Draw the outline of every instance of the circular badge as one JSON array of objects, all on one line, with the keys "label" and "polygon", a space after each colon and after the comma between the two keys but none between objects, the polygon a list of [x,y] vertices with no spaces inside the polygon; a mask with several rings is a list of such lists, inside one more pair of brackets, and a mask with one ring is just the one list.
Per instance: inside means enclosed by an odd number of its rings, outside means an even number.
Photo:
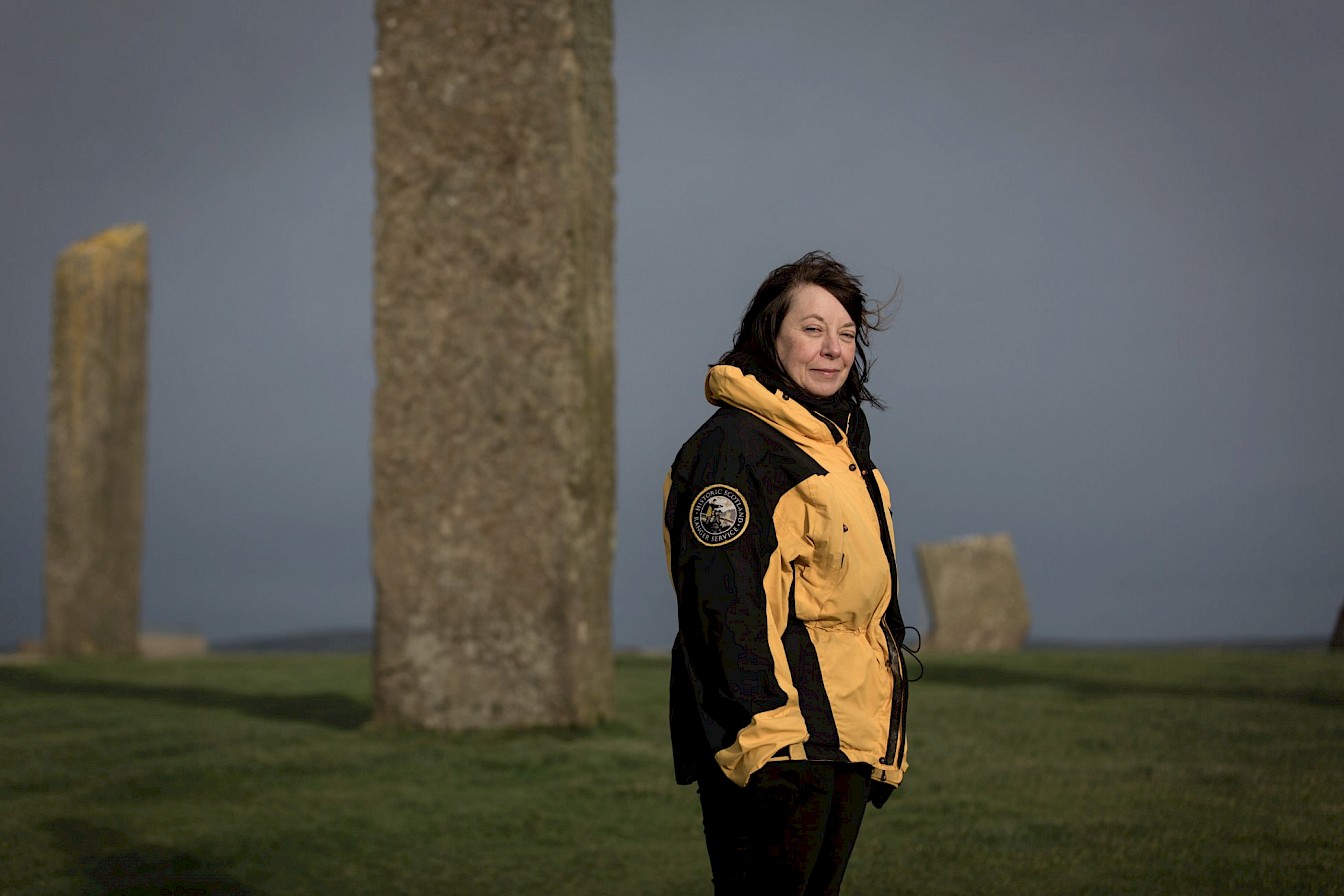
[{"label": "circular badge", "polygon": [[707,546],[720,546],[728,543],[739,537],[746,528],[749,518],[748,507],[741,493],[728,485],[716,484],[706,488],[699,493],[692,504],[690,515],[691,528],[696,538]]}]

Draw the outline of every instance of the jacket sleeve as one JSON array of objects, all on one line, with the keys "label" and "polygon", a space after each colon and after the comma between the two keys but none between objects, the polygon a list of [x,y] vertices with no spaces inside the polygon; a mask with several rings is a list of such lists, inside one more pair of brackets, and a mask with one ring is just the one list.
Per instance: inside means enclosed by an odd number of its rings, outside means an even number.
[{"label": "jacket sleeve", "polygon": [[[760,480],[739,442],[722,428],[710,429],[687,445],[669,475],[665,488],[664,531],[668,564],[677,599],[679,633],[673,652],[671,722],[678,781],[693,781],[757,714],[786,705],[787,699],[777,679],[771,640],[770,615],[786,616],[788,595],[766,584],[777,543],[772,514],[777,499]],[[744,784],[746,772],[723,769],[724,773]]]}]

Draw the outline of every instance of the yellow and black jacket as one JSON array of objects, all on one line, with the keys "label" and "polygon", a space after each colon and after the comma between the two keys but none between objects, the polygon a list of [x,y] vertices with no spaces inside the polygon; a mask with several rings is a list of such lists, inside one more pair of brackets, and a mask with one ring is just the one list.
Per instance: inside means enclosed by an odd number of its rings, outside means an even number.
[{"label": "yellow and black jacket", "polygon": [[[668,565],[677,596],[679,629],[672,655],[671,726],[677,781],[688,784],[714,762],[730,780],[744,786],[751,774],[773,758],[871,763],[875,784],[897,785],[905,769],[906,675],[899,645],[904,629],[896,597],[896,576],[888,488],[867,457],[867,429],[816,416],[783,388],[767,387],[768,377],[722,363],[710,369],[705,394],[720,409],[681,447],[664,487],[664,534]],[[880,788],[873,801],[880,804],[890,789]]]}]

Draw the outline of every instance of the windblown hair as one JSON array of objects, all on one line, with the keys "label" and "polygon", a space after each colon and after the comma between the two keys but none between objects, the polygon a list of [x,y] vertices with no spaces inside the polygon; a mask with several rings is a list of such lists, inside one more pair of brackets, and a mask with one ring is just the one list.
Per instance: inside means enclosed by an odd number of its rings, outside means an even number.
[{"label": "windblown hair", "polygon": [[854,361],[846,381],[838,393],[853,403],[866,402],[879,409],[886,407],[867,387],[870,365],[866,350],[870,343],[870,334],[887,327],[886,309],[899,293],[899,285],[891,298],[881,305],[872,304],[861,287],[860,280],[826,252],[812,251],[793,262],[778,267],[765,278],[747,308],[734,338],[733,348],[722,356],[719,363],[730,363],[734,355],[745,354],[785,381],[789,381],[776,351],[776,340],[794,294],[802,285],[813,284],[823,288],[840,302],[857,328]]}]

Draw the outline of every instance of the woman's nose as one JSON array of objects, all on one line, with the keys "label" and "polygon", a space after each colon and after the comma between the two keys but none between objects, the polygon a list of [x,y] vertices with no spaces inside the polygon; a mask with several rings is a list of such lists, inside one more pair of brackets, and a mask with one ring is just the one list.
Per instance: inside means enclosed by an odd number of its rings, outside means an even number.
[{"label": "woman's nose", "polygon": [[821,350],[823,355],[828,358],[834,358],[839,356],[839,340],[836,336],[827,334],[823,339]]}]

